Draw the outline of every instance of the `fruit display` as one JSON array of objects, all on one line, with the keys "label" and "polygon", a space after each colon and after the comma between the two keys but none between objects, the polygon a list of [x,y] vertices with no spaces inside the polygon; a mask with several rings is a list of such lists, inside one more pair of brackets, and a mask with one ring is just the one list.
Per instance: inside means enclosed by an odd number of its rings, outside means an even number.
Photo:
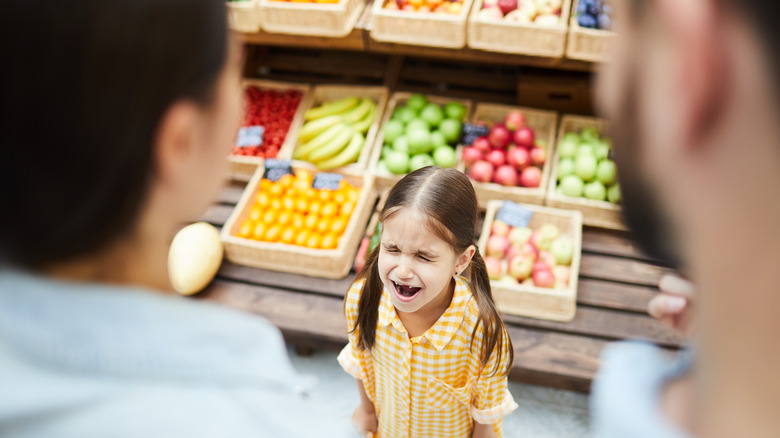
[{"label": "fruit display", "polygon": [[260,180],[257,192],[245,218],[243,218],[237,233],[238,237],[271,243],[275,242],[315,249],[336,249],[339,245],[339,240],[344,233],[359,199],[361,189],[355,187],[339,175],[327,174],[320,174],[316,176],[333,176],[339,180],[336,189],[324,188],[318,184],[312,172],[302,169],[297,169],[295,175],[289,174],[283,175],[276,181],[266,178]]},{"label": "fruit display", "polygon": [[331,169],[357,162],[366,142],[366,135],[374,122],[379,111],[377,103],[366,97],[351,96],[325,102],[318,106],[307,110],[304,114],[305,123],[298,132],[299,143],[292,155],[294,159],[308,161],[321,169]]},{"label": "fruit display", "polygon": [[493,124],[486,135],[478,137],[468,146],[463,149],[461,158],[465,166],[467,175],[474,181],[482,183],[496,183],[504,186],[534,188],[540,187],[542,182],[543,170],[549,154],[548,146],[544,140],[537,138],[535,130],[527,124],[526,114],[520,110],[512,110],[507,112],[501,123]]},{"label": "fruit display", "polygon": [[453,101],[443,104],[432,102],[422,94],[413,94],[403,104],[396,106],[390,118],[382,128],[383,144],[377,167],[379,172],[401,175],[426,166],[435,165],[445,168],[456,167],[456,156],[454,147],[459,142],[467,109],[463,103]]},{"label": "fruit display", "polygon": [[463,8],[463,0],[384,0],[383,9],[388,10],[398,10],[416,12],[428,12],[449,14],[456,15],[460,14]]},{"label": "fruit display", "polygon": [[523,24],[533,24],[539,26],[558,26],[561,22],[561,16],[563,4],[563,0],[483,0],[482,6],[478,16],[482,19],[489,20],[504,20],[508,22]]},{"label": "fruit display", "polygon": [[601,137],[596,127],[587,127],[577,132],[568,132],[560,139],[558,147],[558,160],[555,176],[558,182],[554,193],[564,196],[577,198],[581,197],[597,201],[608,201],[613,204],[621,204],[621,194],[617,178],[617,167],[611,157],[611,147],[609,139]]},{"label": "fruit display", "polygon": [[303,96],[301,91],[292,89],[288,90],[267,89],[249,85],[244,91],[245,105],[245,111],[239,134],[240,138],[243,130],[261,127],[255,141],[251,140],[240,146],[236,144],[231,152],[235,155],[248,156],[263,158],[275,158],[284,143],[297,110]]},{"label": "fruit display", "polygon": [[576,14],[577,24],[584,28],[604,30],[613,30],[612,16],[613,10],[612,6],[608,0],[578,0],[576,8]]}]

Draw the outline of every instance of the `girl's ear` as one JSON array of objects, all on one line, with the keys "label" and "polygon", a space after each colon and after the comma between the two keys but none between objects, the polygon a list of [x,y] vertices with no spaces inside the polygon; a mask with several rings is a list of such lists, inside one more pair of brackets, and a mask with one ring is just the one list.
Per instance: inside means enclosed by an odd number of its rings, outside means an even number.
[{"label": "girl's ear", "polygon": [[459,275],[467,268],[476,252],[476,248],[474,245],[470,245],[458,258],[456,262],[455,268],[454,275]]}]

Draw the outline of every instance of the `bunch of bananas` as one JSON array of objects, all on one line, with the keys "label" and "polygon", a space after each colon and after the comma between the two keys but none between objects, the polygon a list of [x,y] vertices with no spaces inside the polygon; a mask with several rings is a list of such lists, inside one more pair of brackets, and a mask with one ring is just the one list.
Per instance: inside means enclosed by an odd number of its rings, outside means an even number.
[{"label": "bunch of bananas", "polygon": [[325,103],[307,110],[304,116],[306,122],[302,127],[299,133],[299,144],[293,153],[293,159],[304,160],[311,162],[321,169],[330,169],[356,162],[363,148],[365,141],[365,135],[375,120],[378,111],[377,104],[369,98],[349,97]]}]

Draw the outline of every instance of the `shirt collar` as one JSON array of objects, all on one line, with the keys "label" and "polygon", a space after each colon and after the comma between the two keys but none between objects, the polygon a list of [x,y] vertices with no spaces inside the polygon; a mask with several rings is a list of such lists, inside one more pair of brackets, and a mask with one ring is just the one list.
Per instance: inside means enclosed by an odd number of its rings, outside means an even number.
[{"label": "shirt collar", "polygon": [[[435,348],[440,351],[448,344],[460,326],[464,318],[469,301],[472,297],[468,283],[463,277],[459,276],[456,279],[455,288],[451,302],[449,306],[435,324],[424,333],[421,337],[428,339]],[[400,329],[403,327],[401,322],[392,303],[390,291],[384,286],[379,308],[378,317],[378,322],[380,326],[387,326],[392,325]]]}]

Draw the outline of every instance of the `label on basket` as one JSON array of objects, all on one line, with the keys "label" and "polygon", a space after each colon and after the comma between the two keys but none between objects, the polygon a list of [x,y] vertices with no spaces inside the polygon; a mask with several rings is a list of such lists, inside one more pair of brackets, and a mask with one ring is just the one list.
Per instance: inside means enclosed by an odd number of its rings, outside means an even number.
[{"label": "label on basket", "polygon": [[291,168],[291,164],[289,160],[266,159],[264,162],[265,171],[263,177],[273,182],[278,181],[282,176],[293,173]]},{"label": "label on basket", "polygon": [[335,190],[339,188],[339,184],[343,178],[343,175],[332,173],[319,173],[314,176],[312,187],[315,189],[324,189]]},{"label": "label on basket", "polygon": [[463,125],[462,134],[462,144],[468,145],[472,145],[477,138],[479,137],[488,135],[489,131],[489,127],[483,124],[471,124],[467,123]]},{"label": "label on basket", "polygon": [[494,218],[503,222],[513,227],[526,227],[528,226],[533,215],[533,212],[517,204],[510,201],[505,201]]},{"label": "label on basket", "polygon": [[262,145],[264,130],[264,126],[255,126],[243,127],[239,129],[236,141],[236,146],[241,147],[253,147]]}]

